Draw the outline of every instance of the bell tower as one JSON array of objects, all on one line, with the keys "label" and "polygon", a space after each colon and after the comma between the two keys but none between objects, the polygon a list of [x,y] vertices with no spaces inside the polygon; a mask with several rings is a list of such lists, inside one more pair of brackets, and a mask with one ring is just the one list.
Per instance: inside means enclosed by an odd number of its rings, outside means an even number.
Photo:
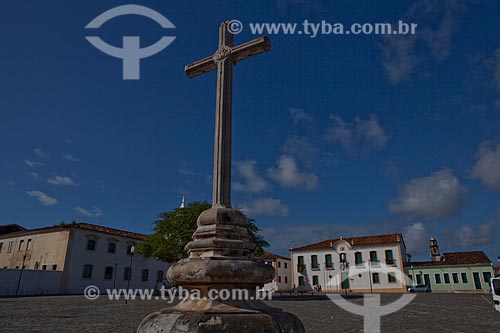
[{"label": "bell tower", "polygon": [[429,242],[430,246],[430,253],[431,261],[440,261],[441,259],[441,257],[438,244],[436,239],[434,238],[436,237],[431,237]]}]

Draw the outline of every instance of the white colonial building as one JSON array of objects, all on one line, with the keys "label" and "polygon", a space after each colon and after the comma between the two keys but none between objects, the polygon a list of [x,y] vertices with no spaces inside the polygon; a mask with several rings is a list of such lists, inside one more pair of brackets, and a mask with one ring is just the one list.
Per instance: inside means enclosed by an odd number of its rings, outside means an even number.
[{"label": "white colonial building", "polygon": [[265,252],[263,256],[258,257],[257,260],[271,266],[275,269],[275,275],[273,281],[266,284],[263,288],[264,290],[281,291],[292,291],[292,265],[290,259],[273,253]]},{"label": "white colonial building", "polygon": [[145,239],[146,235],[85,223],[74,223],[29,230],[22,228],[3,228],[4,232],[0,235],[0,295],[9,295],[19,287],[19,294],[81,294],[88,285],[95,285],[103,292],[109,288],[132,288],[151,289],[158,288],[164,281],[169,264],[152,258],[147,259],[138,255],[134,250],[136,245]]},{"label": "white colonial building", "polygon": [[407,288],[407,280],[404,274],[404,264],[406,260],[406,248],[401,234],[388,234],[384,235],[331,239],[297,248],[290,249],[292,262],[293,287],[298,291],[320,290],[326,292],[405,292]]}]

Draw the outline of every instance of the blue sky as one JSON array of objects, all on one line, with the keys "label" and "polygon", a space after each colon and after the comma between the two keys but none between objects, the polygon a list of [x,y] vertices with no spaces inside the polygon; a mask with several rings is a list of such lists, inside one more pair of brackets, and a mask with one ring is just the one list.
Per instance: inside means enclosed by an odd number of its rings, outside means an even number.
[{"label": "blue sky", "polygon": [[297,246],[331,237],[403,232],[409,250],[419,259],[427,259],[427,242],[431,234],[438,238],[442,251],[482,249],[495,261],[500,254],[500,3],[493,1],[399,1],[390,3],[306,0],[183,2],[135,1],[161,13],[177,27],[165,32],[157,23],[136,15],[123,16],[107,22],[96,34],[109,44],[121,46],[122,36],[141,36],[141,46],[151,45],[166,34],[177,38],[164,51],[141,61],[141,80],[122,80],[122,62],[99,51],[86,41],[86,25],[100,13],[129,1],[72,1],[7,1],[1,13],[0,94],[0,198],[3,224],[16,223],[32,228],[77,220],[145,233],[149,233],[159,212],[177,207],[183,194],[188,201],[211,200],[211,185],[216,73],[212,73],[188,80],[183,71],[186,64],[212,54],[216,50],[218,24],[228,18],[241,20],[244,30],[234,38],[237,44],[258,37],[249,31],[250,22],[327,22],[344,24],[406,21],[418,24],[416,35],[394,36],[356,35],[270,35],[272,51],[239,63],[234,72],[233,129],[233,204],[255,218],[271,245],[270,250],[286,255],[289,245]]}]

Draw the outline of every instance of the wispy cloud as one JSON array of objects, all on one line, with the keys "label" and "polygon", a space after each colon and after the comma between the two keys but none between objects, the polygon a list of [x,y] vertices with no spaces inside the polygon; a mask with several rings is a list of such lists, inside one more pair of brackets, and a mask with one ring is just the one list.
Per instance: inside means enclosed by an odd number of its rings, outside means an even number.
[{"label": "wispy cloud", "polygon": [[29,174],[32,178],[36,180],[40,180],[42,179],[38,173],[34,172],[30,172]]},{"label": "wispy cloud", "polygon": [[31,197],[35,198],[41,203],[46,206],[50,206],[58,204],[58,200],[42,192],[37,190],[32,190],[34,191],[26,191],[26,194]]},{"label": "wispy cloud", "polygon": [[496,190],[500,190],[500,143],[494,145],[491,141],[486,141],[481,144],[476,155],[476,161],[472,171],[471,176],[474,179],[480,179],[483,184],[489,189]]},{"label": "wispy cloud", "polygon": [[71,154],[65,154],[61,156],[63,157],[62,158],[66,160],[66,161],[73,162],[78,162],[82,159],[76,157]]},{"label": "wispy cloud", "polygon": [[36,155],[41,158],[46,159],[50,158],[52,156],[49,153],[39,148],[35,148],[33,151],[35,154]]},{"label": "wispy cloud", "polygon": [[367,119],[363,119],[359,117],[355,117],[352,122],[345,122],[339,115],[333,114],[330,117],[330,125],[325,136],[326,140],[339,143],[349,154],[363,156],[382,149],[385,147],[389,138],[379,121],[377,115],[372,115]]},{"label": "wispy cloud", "polygon": [[52,185],[59,186],[77,186],[77,184],[69,177],[57,176],[57,175],[52,178],[47,180],[48,183]]},{"label": "wispy cloud", "polygon": [[43,163],[34,161],[26,160],[25,159],[25,164],[31,168],[35,168],[41,166],[43,166]]},{"label": "wispy cloud", "polygon": [[289,213],[287,206],[281,202],[281,200],[269,197],[265,198],[259,198],[249,202],[242,204],[241,210],[246,214],[252,216],[258,215],[275,216],[287,216]]},{"label": "wispy cloud", "polygon": [[437,171],[429,176],[416,178],[408,182],[402,189],[398,198],[390,201],[388,208],[393,213],[410,216],[419,216],[427,220],[444,219],[451,218],[457,215],[463,206],[465,189],[460,183],[459,179],[455,176],[451,170],[446,168]]},{"label": "wispy cloud", "polygon": [[428,241],[427,232],[424,224],[420,222],[416,222],[404,228],[403,235],[407,249],[412,255],[427,253],[428,249],[427,244],[428,246]]},{"label": "wispy cloud", "polygon": [[266,190],[270,188],[269,184],[264,178],[260,176],[256,167],[256,161],[252,160],[246,160],[244,161],[238,161],[234,162],[236,174],[244,179],[244,183],[238,182],[233,182],[233,188],[238,191],[244,191],[252,193],[259,193]]},{"label": "wispy cloud", "polygon": [[442,61],[448,57],[453,47],[452,38],[458,27],[461,18],[466,9],[466,4],[470,1],[445,0],[441,1],[425,0],[419,0],[412,4],[403,16],[406,22],[417,22],[418,26],[415,35],[384,35],[379,45],[382,52],[382,64],[386,72],[389,82],[396,84],[409,80],[416,71],[420,64],[426,64],[432,61],[437,62]]},{"label": "wispy cloud", "polygon": [[461,246],[466,247],[478,246],[482,246],[490,244],[496,239],[495,229],[498,225],[498,221],[491,221],[484,223],[480,224],[476,227],[466,224],[460,227],[456,232],[456,236]]},{"label": "wispy cloud", "polygon": [[76,207],[75,208],[75,212],[79,215],[89,218],[98,218],[102,217],[103,213],[102,210],[94,206],[93,206],[91,210],[88,210],[83,208],[79,206],[78,206]]},{"label": "wispy cloud", "polygon": [[302,109],[291,108],[289,111],[292,117],[292,120],[294,124],[308,123],[312,122],[314,118],[311,114],[307,113]]},{"label": "wispy cloud", "polygon": [[72,144],[73,142],[71,139],[67,138],[65,138],[64,141],[66,144]]},{"label": "wispy cloud", "polygon": [[274,180],[284,187],[289,188],[295,188],[299,189],[312,190],[318,187],[319,179],[316,174],[299,170],[296,162],[294,158],[287,156],[283,155],[278,159],[276,167],[269,168],[267,171],[267,175]]}]

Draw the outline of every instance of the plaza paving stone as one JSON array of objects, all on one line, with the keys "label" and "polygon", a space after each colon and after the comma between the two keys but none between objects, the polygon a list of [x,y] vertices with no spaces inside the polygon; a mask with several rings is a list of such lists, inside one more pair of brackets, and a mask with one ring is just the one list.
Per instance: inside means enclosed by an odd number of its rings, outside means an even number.
[{"label": "plaza paving stone", "polygon": [[[134,332],[140,322],[147,314],[168,306],[167,302],[160,300],[146,301],[134,300],[126,304],[122,301],[111,301],[102,296],[96,301],[87,300],[82,296],[50,296],[40,297],[0,298],[0,332]],[[491,296],[482,294],[432,294],[418,294],[414,301],[398,312],[382,317],[382,332],[500,332],[500,312],[495,311],[491,303]],[[351,314],[341,309],[325,296],[316,295],[314,296],[275,296],[272,301],[266,301],[269,305],[281,308],[298,316],[303,322],[307,332],[363,332],[363,321],[362,317]],[[381,299],[383,304],[394,301],[402,295],[392,294],[384,294]],[[362,304],[362,296],[351,295],[350,299],[353,303]]]}]

